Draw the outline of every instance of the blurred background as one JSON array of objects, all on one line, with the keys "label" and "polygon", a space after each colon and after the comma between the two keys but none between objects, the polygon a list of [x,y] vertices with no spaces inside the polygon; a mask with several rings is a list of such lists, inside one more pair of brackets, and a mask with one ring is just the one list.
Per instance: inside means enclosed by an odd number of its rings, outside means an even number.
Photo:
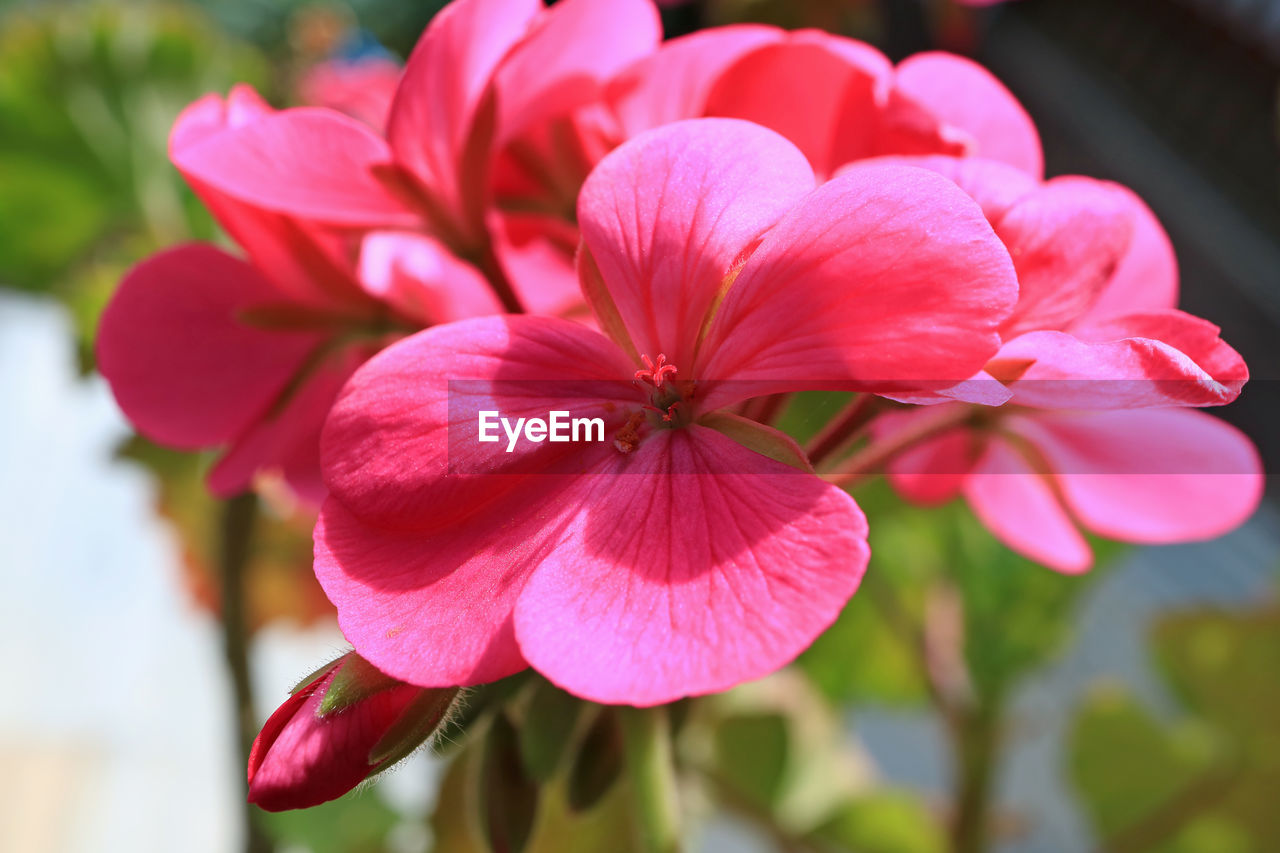
[{"label": "blurred background", "polygon": [[[429,0],[228,0],[67,2],[0,0],[0,566],[5,592],[0,597],[0,849],[9,853],[68,851],[233,851],[243,848],[242,779],[224,635],[217,507],[201,485],[209,459],[163,450],[132,436],[91,361],[96,318],[125,269],[155,249],[187,239],[218,239],[214,225],[167,162],[165,137],[178,110],[199,96],[247,80],[278,106],[308,101],[308,76],[333,59],[399,62],[440,4]],[[983,797],[994,828],[989,848],[1001,851],[1263,851],[1280,849],[1280,529],[1272,496],[1249,525],[1214,543],[1158,548],[1104,548],[1100,567],[1085,579],[1064,578],[1004,552],[956,506],[929,514],[894,506],[874,488],[861,502],[886,505],[872,532],[883,585],[863,592],[793,671],[715,705],[713,738],[701,748],[731,787],[697,825],[693,848],[707,851],[805,850],[930,851],[949,849],[943,818],[956,797]],[[1276,0],[1025,0],[979,9],[941,0],[711,0],[664,7],[668,35],[743,19],[822,28],[870,40],[894,58],[936,47],[973,55],[1022,98],[1043,134],[1049,174],[1082,173],[1131,185],[1162,218],[1179,253],[1184,309],[1213,320],[1249,363],[1254,379],[1240,400],[1220,413],[1254,437],[1271,472],[1280,464],[1280,215],[1277,153],[1280,5]],[[237,613],[250,635],[251,680],[234,690],[265,718],[295,681],[343,646],[328,605],[310,573],[310,519],[269,495]],[[410,853],[450,837],[450,808],[435,809],[443,762],[419,756],[377,787],[311,811],[261,819],[260,830],[280,851]],[[938,710],[906,622],[961,632],[979,712],[957,721]],[[845,749],[838,768],[819,755],[824,727],[837,729]],[[813,805],[838,787],[842,799],[816,818]]]}]

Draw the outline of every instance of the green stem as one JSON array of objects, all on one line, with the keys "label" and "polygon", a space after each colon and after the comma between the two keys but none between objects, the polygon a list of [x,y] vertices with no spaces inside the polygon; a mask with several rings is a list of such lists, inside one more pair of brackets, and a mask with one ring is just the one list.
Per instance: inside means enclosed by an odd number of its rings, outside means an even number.
[{"label": "green stem", "polygon": [[676,784],[668,715],[665,707],[633,708],[624,706],[617,709],[623,735],[625,758],[642,850],[646,853],[677,853],[681,849]]},{"label": "green stem", "polygon": [[992,787],[999,743],[999,709],[987,706],[976,708],[952,719],[949,728],[954,748],[956,765],[954,786],[956,799],[955,810],[951,828],[952,850],[956,853],[981,853],[987,849]]},{"label": "green stem", "polygon": [[924,417],[910,427],[862,447],[832,472],[823,476],[827,481],[842,487],[854,484],[869,476],[883,472],[887,464],[899,455],[926,440],[963,424],[971,418],[969,407],[939,408],[928,417]]},{"label": "green stem", "polygon": [[[234,720],[241,771],[240,777],[243,794],[248,797],[243,768],[247,767],[249,752],[257,732],[248,649],[248,627],[245,586],[245,576],[251,551],[251,543],[258,505],[256,495],[251,492],[236,496],[224,504],[221,522],[221,549],[219,555],[221,590],[221,622],[225,663],[231,680]],[[244,799],[245,853],[271,853],[274,846],[259,824],[254,808]]]}]

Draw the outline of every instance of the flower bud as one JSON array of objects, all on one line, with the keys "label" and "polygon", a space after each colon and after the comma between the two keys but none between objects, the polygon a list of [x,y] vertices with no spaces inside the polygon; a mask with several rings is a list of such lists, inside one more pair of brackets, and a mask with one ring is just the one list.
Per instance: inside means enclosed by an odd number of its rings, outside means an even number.
[{"label": "flower bud", "polygon": [[269,718],[252,746],[248,766],[249,801],[270,812],[309,807],[337,798],[367,778],[409,755],[439,727],[452,706],[459,688],[422,688],[389,678],[352,651],[305,679]]}]

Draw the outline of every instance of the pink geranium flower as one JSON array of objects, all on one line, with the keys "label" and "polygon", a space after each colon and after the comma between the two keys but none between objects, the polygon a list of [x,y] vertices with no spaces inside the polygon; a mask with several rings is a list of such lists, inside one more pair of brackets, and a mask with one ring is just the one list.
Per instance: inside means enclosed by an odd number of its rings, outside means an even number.
[{"label": "pink geranium flower", "polygon": [[788,33],[778,32],[752,49],[740,54],[724,69],[706,96],[703,114],[745,118],[779,131],[804,151],[819,175],[830,175],[845,164],[881,154],[979,156],[1004,162],[1038,179],[1043,173],[1043,160],[1038,132],[1024,109],[1000,82],[981,66],[961,57],[938,52],[913,55],[895,67],[871,45],[820,31],[811,30]]},{"label": "pink geranium flower", "polygon": [[1008,546],[1052,568],[1072,573],[1089,569],[1093,554],[1077,527],[1126,542],[1167,543],[1213,538],[1235,528],[1252,514],[1263,492],[1260,461],[1251,442],[1238,430],[1208,415],[1175,407],[1220,405],[1236,398],[1249,374],[1242,358],[1219,337],[1216,326],[1175,309],[1178,290],[1176,259],[1168,239],[1152,212],[1132,193],[1116,185],[1072,176],[1041,183],[1000,163],[937,157],[901,160],[934,169],[951,178],[977,200],[1013,257],[1020,284],[1019,303],[999,329],[1005,343],[985,371],[1005,383],[1012,398],[1002,409],[971,409],[955,405],[883,415],[873,426],[878,438],[933,433],[889,464],[890,480],[904,496],[922,503],[938,503],[962,494],[982,521]]},{"label": "pink geranium flower", "polygon": [[[353,376],[326,425],[322,451],[330,493],[316,530],[316,570],[349,639],[379,670],[423,687],[495,680],[530,664],[559,685],[595,701],[651,704],[725,688],[785,664],[830,623],[856,588],[868,558],[863,515],[848,495],[811,474],[793,441],[770,428],[724,411],[753,395],[808,388],[884,389],[970,376],[995,352],[997,327],[1014,303],[1010,260],[975,204],[949,182],[925,170],[890,166],[860,168],[815,190],[813,172],[801,152],[773,132],[738,120],[680,122],[642,135],[608,156],[587,180],[579,204],[583,288],[606,335],[557,318],[516,316],[471,320],[427,330],[384,351]],[[605,441],[502,447],[477,441],[477,412],[490,409],[512,418],[561,410],[605,422]]]},{"label": "pink geranium flower", "polygon": [[220,146],[222,137],[271,119],[276,114],[247,87],[237,87],[226,100],[211,95],[190,106],[175,123],[170,142],[171,155],[219,222],[246,252],[245,261],[210,245],[188,244],[159,253],[130,270],[103,314],[96,345],[99,366],[120,405],[140,433],[160,443],[184,449],[228,448],[209,476],[210,489],[223,496],[245,491],[259,471],[280,472],[299,495],[319,503],[325,493],[319,474],[319,430],[337,392],[357,366],[392,339],[430,324],[502,310],[483,277],[425,236],[384,234],[367,244],[359,263],[346,235],[311,221],[272,212],[226,194],[183,168],[206,145]]},{"label": "pink geranium flower", "polygon": [[384,56],[372,56],[352,59],[333,59],[318,63],[306,70],[298,83],[298,96],[303,103],[335,110],[362,121],[379,131],[385,127],[395,93],[400,81],[403,70],[399,63]]}]

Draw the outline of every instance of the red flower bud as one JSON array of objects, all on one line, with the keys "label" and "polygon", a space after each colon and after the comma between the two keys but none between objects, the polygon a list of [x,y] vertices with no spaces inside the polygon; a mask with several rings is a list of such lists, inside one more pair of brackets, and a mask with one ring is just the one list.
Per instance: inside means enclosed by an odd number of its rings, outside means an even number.
[{"label": "red flower bud", "polygon": [[266,810],[275,811],[311,807],[341,796],[364,780],[404,758],[434,732],[447,715],[459,690],[455,688],[424,689],[389,678],[352,652],[313,674],[271,715],[252,746],[248,766],[249,801]]}]

